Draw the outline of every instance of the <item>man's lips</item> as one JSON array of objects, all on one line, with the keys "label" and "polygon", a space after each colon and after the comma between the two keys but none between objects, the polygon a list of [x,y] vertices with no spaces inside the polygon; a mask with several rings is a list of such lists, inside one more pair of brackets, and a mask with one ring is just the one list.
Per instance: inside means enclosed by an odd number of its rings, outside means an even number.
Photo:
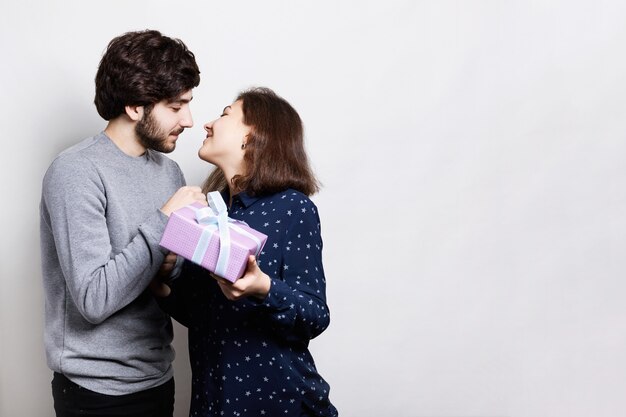
[{"label": "man's lips", "polygon": [[174,136],[178,137],[184,130],[184,128],[181,128],[181,129],[174,131],[172,131],[170,135],[173,136]]}]

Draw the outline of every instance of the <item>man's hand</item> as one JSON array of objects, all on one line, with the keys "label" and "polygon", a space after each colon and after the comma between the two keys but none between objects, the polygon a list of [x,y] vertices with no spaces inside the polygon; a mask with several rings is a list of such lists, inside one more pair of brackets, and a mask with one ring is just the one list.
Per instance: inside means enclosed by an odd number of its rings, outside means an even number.
[{"label": "man's hand", "polygon": [[201,187],[196,186],[183,186],[176,191],[160,210],[168,216],[174,211],[186,206],[195,202],[199,202],[207,205],[206,195],[202,193]]},{"label": "man's hand", "polygon": [[166,256],[158,272],[149,285],[149,287],[155,296],[160,297],[166,297],[170,294],[171,290],[169,286],[165,282],[169,277],[176,263],[177,259],[177,255],[173,252],[169,252]]}]

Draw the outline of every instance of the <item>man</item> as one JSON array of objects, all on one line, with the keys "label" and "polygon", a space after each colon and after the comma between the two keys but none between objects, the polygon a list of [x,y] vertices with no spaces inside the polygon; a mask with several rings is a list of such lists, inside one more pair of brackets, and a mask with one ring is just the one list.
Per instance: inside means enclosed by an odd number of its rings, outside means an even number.
[{"label": "man", "polygon": [[156,31],[129,32],[110,41],[97,71],[95,103],[99,113],[108,123],[104,131],[62,152],[53,162],[44,177],[40,210],[42,265],[46,307],[45,342],[48,366],[53,370],[52,392],[57,416],[172,416],[174,399],[172,327],[169,317],[162,313],[148,288],[152,279],[171,270],[172,257],[158,245],[170,212],[196,201],[206,201],[199,187],[185,187],[183,174],[176,163],[161,154],[173,151],[180,133],[193,124],[189,106],[193,88],[199,84],[199,70],[193,55],[180,40],[168,38]]}]

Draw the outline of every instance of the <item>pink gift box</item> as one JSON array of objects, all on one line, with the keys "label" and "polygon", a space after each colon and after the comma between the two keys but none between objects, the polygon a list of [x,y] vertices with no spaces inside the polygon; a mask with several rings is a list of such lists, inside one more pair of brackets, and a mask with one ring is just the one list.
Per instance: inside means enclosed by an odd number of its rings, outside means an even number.
[{"label": "pink gift box", "polygon": [[[190,206],[182,208],[171,213],[163,235],[160,242],[161,246],[181,256],[198,264],[212,272],[215,272],[220,250],[220,237],[216,226],[199,224],[196,218],[196,210],[207,207],[195,202]],[[223,278],[234,282],[243,275],[249,255],[254,255],[258,257],[267,239],[267,236],[251,228],[242,222],[229,219],[229,232],[231,240],[230,251],[226,268]],[[197,247],[206,228],[210,233],[210,240],[203,255],[198,256]],[[254,236],[256,240],[250,236]]]}]

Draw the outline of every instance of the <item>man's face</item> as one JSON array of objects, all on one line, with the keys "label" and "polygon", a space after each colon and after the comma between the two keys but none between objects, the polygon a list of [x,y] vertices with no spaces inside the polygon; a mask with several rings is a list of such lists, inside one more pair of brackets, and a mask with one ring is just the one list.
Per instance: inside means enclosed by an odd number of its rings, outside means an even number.
[{"label": "man's face", "polygon": [[176,141],[185,128],[193,126],[193,121],[191,115],[189,104],[192,98],[192,92],[190,90],[171,100],[163,100],[146,109],[141,120],[137,124],[135,129],[141,144],[147,149],[152,149],[159,152],[168,153],[172,152],[176,146]]}]

